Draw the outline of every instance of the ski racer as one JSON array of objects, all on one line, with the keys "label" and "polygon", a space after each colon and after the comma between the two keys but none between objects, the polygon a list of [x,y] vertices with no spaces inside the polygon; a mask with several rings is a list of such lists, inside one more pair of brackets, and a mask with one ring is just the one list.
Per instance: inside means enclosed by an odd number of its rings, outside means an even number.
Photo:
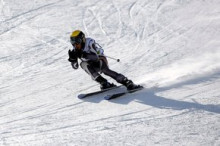
[{"label": "ski racer", "polygon": [[125,76],[110,69],[109,70],[108,62],[105,56],[104,55],[104,51],[99,44],[96,43],[94,39],[90,38],[86,38],[84,33],[83,32],[79,30],[74,30],[76,31],[73,31],[70,37],[70,41],[73,47],[73,48],[68,51],[69,57],[69,59],[68,59],[71,63],[73,69],[78,69],[79,65],[78,63],[78,59],[80,59],[81,60],[80,67],[87,73],[92,77],[92,79],[99,83],[100,85],[101,90],[103,90],[109,88],[115,87],[116,85],[112,83],[109,83],[105,78],[101,76],[101,73],[103,73],[108,76],[109,76],[115,80],[119,83],[127,87],[128,90],[133,90],[141,87],[142,86],[138,85],[135,84]]}]

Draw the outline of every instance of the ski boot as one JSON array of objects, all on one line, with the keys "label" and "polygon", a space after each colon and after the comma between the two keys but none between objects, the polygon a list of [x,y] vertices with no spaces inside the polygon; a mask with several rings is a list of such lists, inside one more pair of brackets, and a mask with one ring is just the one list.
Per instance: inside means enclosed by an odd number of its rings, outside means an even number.
[{"label": "ski boot", "polygon": [[126,79],[128,78],[125,78],[122,83],[125,87],[126,86],[128,91],[135,90],[135,89],[144,88],[140,85],[137,85],[132,82],[133,81]]},{"label": "ski boot", "polygon": [[103,90],[111,88],[116,87],[116,85],[112,83],[109,83],[105,78],[104,79],[101,75],[97,77],[96,80],[99,84],[100,82],[100,89]]}]

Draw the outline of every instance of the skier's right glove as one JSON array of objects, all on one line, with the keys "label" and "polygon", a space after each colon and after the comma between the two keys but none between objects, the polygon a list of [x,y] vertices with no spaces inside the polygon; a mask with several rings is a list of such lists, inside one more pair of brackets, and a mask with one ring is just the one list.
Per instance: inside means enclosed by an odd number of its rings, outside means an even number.
[{"label": "skier's right glove", "polygon": [[71,64],[73,69],[78,69],[78,66],[79,68],[78,62],[71,62]]}]

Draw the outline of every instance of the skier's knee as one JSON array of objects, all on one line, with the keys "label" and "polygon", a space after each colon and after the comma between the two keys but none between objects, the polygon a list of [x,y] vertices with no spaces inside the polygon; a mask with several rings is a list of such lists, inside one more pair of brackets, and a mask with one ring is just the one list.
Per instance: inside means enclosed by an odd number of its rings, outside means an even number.
[{"label": "skier's knee", "polygon": [[88,74],[90,75],[93,80],[95,80],[100,74],[92,67],[87,63],[89,62],[81,62],[80,65],[83,70]]},{"label": "skier's knee", "polygon": [[83,70],[86,70],[88,65],[88,63],[86,62],[81,62],[80,65]]}]

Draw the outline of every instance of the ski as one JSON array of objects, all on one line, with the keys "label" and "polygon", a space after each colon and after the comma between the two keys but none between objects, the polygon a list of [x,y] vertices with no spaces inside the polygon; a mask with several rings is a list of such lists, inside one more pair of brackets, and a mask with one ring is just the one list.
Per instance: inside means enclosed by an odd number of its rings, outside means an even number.
[{"label": "ski", "polygon": [[80,94],[79,93],[78,98],[81,99],[91,96],[102,93],[107,91],[121,87],[122,86],[117,86],[110,88],[98,91],[88,93],[84,94]]},{"label": "ski", "polygon": [[109,100],[120,97],[127,94],[136,92],[143,89],[142,85],[141,87],[133,90],[128,90],[124,92],[117,93],[109,95],[107,95],[103,98],[106,100]]}]

